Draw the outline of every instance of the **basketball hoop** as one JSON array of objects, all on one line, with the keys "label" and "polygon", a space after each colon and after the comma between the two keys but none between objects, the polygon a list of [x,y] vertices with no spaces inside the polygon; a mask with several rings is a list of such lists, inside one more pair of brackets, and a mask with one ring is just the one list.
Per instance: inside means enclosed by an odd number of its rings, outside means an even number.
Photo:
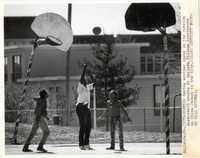
[{"label": "basketball hoop", "polygon": [[53,13],[45,13],[36,17],[33,22],[31,26],[32,30],[38,35],[34,43],[30,57],[28,66],[25,80],[23,88],[18,112],[15,126],[14,135],[14,144],[19,144],[17,141],[17,136],[18,128],[20,120],[21,110],[23,105],[27,87],[31,70],[32,65],[35,51],[36,48],[43,44],[50,44],[50,45],[55,47],[60,50],[65,51],[67,51],[71,45],[73,41],[73,35],[71,27],[67,21],[61,16],[57,14]]},{"label": "basketball hoop", "polygon": [[52,36],[47,36],[46,39],[47,43],[53,46],[57,46],[62,44],[62,42],[58,39]]},{"label": "basketball hoop", "polygon": [[[63,17],[55,13],[45,13],[36,17],[33,22],[31,26],[32,30],[40,37],[44,37],[46,38],[46,42],[43,43],[49,44],[63,51],[67,51],[71,45],[73,41],[73,35],[71,27],[67,20]],[[49,43],[46,43],[47,42]]]},{"label": "basketball hoop", "polygon": [[46,38],[42,37],[37,37],[34,43],[34,49],[35,49],[39,46],[43,44],[48,44],[52,46],[58,46],[62,44],[62,42],[58,39],[52,36],[47,36]]}]

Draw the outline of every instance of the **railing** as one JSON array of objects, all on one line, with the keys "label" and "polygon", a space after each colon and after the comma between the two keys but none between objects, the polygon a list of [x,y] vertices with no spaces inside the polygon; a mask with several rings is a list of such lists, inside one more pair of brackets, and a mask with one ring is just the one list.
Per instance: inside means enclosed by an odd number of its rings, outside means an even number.
[{"label": "railing", "polygon": [[[123,122],[125,131],[139,131],[160,132],[165,132],[165,116],[155,115],[154,114],[154,110],[157,109],[162,109],[158,108],[142,107],[144,108],[126,108],[127,111],[132,119],[132,123],[128,122],[127,121],[125,116],[121,117]],[[173,114],[174,108],[170,106],[169,110],[170,110],[170,130],[176,133],[181,133],[182,131],[182,124],[181,107],[175,107],[175,115]],[[48,114],[51,118],[50,124],[54,124],[65,125],[65,114],[66,110],[64,109],[48,109]],[[106,125],[106,119],[100,120],[102,121],[97,121],[97,120],[102,114],[106,109],[104,108],[97,108],[96,111],[96,118],[92,117],[92,120],[95,125],[96,122],[97,128],[102,127],[104,128]],[[23,123],[27,123],[31,124],[34,111],[35,110],[22,110],[21,118],[21,122]],[[5,110],[5,121],[8,122],[15,122],[18,110]],[[75,109],[70,109],[70,126],[78,126],[78,118]],[[91,108],[92,116],[94,116],[94,110],[92,109]],[[59,119],[60,120],[55,120],[55,119]],[[163,107],[162,110],[164,109]]]}]

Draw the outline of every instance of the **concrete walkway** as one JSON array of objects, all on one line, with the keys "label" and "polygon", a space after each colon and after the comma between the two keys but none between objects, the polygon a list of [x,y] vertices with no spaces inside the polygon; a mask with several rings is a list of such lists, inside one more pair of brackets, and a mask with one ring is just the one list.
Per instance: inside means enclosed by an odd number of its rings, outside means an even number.
[{"label": "concrete walkway", "polygon": [[[106,150],[107,147],[110,147],[110,144],[91,144],[92,149],[94,150],[80,150],[77,144],[51,144],[53,145],[47,144],[43,147],[49,151],[47,153],[43,153],[36,151],[37,145],[30,145],[30,149],[34,151],[28,153],[22,152],[23,145],[6,145],[5,148],[5,155],[56,155],[69,155],[73,156],[94,155],[119,155],[117,156],[124,155],[166,155],[166,143],[125,143],[124,147],[127,151],[120,151],[119,148],[118,144],[116,142],[116,150]],[[170,155],[181,155],[182,157],[182,143],[170,143]]]}]

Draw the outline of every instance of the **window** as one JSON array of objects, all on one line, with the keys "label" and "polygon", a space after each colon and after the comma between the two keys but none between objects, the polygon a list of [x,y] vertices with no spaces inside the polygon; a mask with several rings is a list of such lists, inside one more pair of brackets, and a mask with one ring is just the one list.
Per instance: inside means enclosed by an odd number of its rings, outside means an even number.
[{"label": "window", "polygon": [[[164,56],[161,54],[155,54],[147,53],[143,52],[145,53],[141,53],[140,62],[141,74],[145,75],[148,74],[158,74],[163,73],[164,65]],[[181,66],[181,54],[179,53],[169,53],[168,56],[168,67],[170,72],[180,72]]]},{"label": "window", "polygon": [[161,56],[157,56],[155,57],[150,54],[141,54],[140,61],[141,74],[158,74],[163,72],[163,60]]},{"label": "window", "polygon": [[8,71],[7,73],[8,69],[7,71],[8,67],[8,57],[4,57],[4,78],[6,83],[8,80]]},{"label": "window", "polygon": [[149,57],[147,57],[147,72],[153,72],[153,64],[154,66],[153,58]]},{"label": "window", "polygon": [[16,83],[17,79],[21,79],[22,71],[22,65],[21,60],[22,62],[21,57],[21,55],[15,55],[17,56],[13,56],[12,60],[13,68],[13,72],[12,77],[14,83],[15,81]]},{"label": "window", "polygon": [[[165,107],[165,86],[163,85],[154,85],[154,106],[156,109],[154,111],[154,115],[160,115],[161,110],[160,109],[161,105],[163,107]],[[163,115],[165,115],[165,109],[162,110]]]},{"label": "window", "polygon": [[141,72],[144,73],[146,72],[146,63],[145,65],[146,61],[145,62],[146,58],[142,56],[141,59]]}]

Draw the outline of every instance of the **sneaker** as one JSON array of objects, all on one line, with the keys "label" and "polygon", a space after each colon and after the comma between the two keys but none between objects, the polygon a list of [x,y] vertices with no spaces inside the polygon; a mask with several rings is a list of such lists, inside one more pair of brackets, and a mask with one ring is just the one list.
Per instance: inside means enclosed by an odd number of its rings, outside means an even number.
[{"label": "sneaker", "polygon": [[32,152],[34,151],[27,148],[23,148],[22,151],[25,152]]},{"label": "sneaker", "polygon": [[38,147],[37,150],[43,152],[47,152],[47,150],[43,148]]},{"label": "sneaker", "polygon": [[120,151],[125,151],[125,149],[124,148],[120,148]]},{"label": "sneaker", "polygon": [[91,145],[85,145],[86,150],[91,150],[94,149],[89,146]]},{"label": "sneaker", "polygon": [[86,150],[85,146],[80,146],[78,147],[82,150]]},{"label": "sneaker", "polygon": [[108,147],[110,148],[106,148],[106,150],[114,150],[116,148],[112,147]]}]

